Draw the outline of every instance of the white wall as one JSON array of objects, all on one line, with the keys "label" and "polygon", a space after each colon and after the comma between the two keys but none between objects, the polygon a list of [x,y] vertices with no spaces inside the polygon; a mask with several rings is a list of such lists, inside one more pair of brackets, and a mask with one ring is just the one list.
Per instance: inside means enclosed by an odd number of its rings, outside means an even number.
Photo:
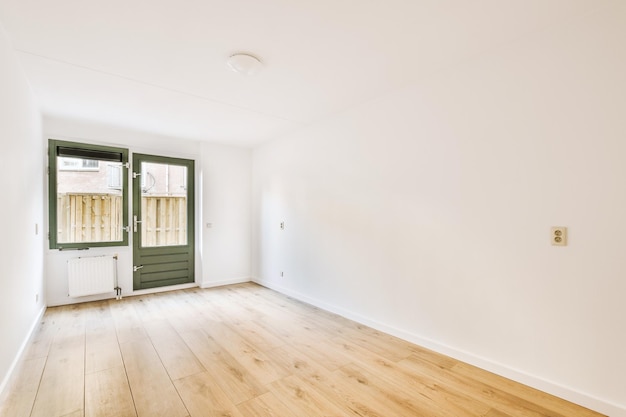
[{"label": "white wall", "polygon": [[44,175],[43,166],[44,152],[40,142],[41,128],[41,117],[28,84],[8,42],[5,32],[0,26],[0,141],[2,148],[0,155],[0,176],[4,195],[0,207],[0,216],[3,220],[2,239],[0,246],[0,354],[0,393],[5,386],[8,377],[29,335],[44,307],[43,260],[43,187]]},{"label": "white wall", "polygon": [[[626,244],[626,75],[626,2],[613,4],[582,19],[443,70],[425,80],[257,149],[253,155],[253,187],[256,281],[424,345],[616,416],[626,416],[626,356]],[[550,226],[569,227],[569,247],[550,246]]]},{"label": "white wall", "polygon": [[202,212],[203,277],[202,286],[206,287],[250,281],[251,275],[251,151],[246,149],[207,144],[202,144],[202,179],[203,183]]},{"label": "white wall", "polygon": [[[44,120],[44,143],[50,138],[125,147],[133,152],[186,158],[196,160],[196,285],[211,286],[226,283],[246,281],[250,280],[250,151],[246,149],[215,145],[128,130],[112,126],[105,126],[87,122],[46,116]],[[114,297],[115,293],[85,297],[73,298],[68,297],[67,270],[67,260],[77,256],[95,256],[103,254],[118,254],[118,280],[124,296],[159,291],[160,289],[132,291],[132,235],[129,247],[93,248],[86,252],[45,250],[46,277],[48,305],[60,305]],[[220,202],[232,203],[241,202],[241,206],[233,210],[223,210]],[[202,228],[205,218],[210,218],[214,225],[212,229]],[[224,248],[229,250],[226,257],[223,252]],[[168,289],[184,287],[189,285],[166,288]]]}]

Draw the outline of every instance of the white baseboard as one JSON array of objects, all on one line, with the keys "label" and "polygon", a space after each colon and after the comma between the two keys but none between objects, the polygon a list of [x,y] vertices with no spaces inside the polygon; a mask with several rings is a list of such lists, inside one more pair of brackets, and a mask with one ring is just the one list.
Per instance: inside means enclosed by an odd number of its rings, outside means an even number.
[{"label": "white baseboard", "polygon": [[16,355],[1,383],[0,384],[0,399],[4,399],[4,392],[8,385],[14,372],[28,345],[33,335],[45,312],[47,307],[44,305],[39,312],[31,325],[29,330]]},{"label": "white baseboard", "polygon": [[335,306],[284,287],[270,281],[252,278],[251,281],[291,297],[373,328],[434,351],[518,382],[607,415],[611,417],[626,417],[626,407],[621,405],[610,402],[545,379],[527,373],[482,357],[473,354],[406,331],[389,326],[343,308]]},{"label": "white baseboard", "polygon": [[205,282],[200,285],[200,288],[210,288],[228,285],[238,284],[243,283],[250,282],[253,280],[249,277],[244,277],[246,278],[238,278],[225,280]]}]

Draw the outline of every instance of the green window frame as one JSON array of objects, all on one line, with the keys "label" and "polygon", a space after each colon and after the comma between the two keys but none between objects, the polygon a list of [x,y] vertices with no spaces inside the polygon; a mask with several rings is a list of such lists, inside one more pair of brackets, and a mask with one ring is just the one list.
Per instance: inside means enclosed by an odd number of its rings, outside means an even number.
[{"label": "green window frame", "polygon": [[[129,205],[128,178],[128,172],[129,152],[127,148],[122,148],[64,141],[49,138],[48,145],[48,158],[49,170],[48,181],[49,199],[48,203],[49,211],[49,249],[85,249],[93,247],[122,246],[128,246],[128,209]],[[122,194],[122,225],[121,240],[72,242],[70,243],[58,242],[59,233],[58,228],[57,206],[58,202],[58,157],[79,158],[89,160],[108,161],[122,164],[121,174]]]}]

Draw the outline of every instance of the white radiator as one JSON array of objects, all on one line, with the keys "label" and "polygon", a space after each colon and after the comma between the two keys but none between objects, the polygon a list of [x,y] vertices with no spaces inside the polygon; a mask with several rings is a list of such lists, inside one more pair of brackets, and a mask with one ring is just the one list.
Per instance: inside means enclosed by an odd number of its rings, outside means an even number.
[{"label": "white radiator", "polygon": [[78,297],[113,292],[117,290],[116,284],[117,276],[117,257],[113,256],[99,256],[97,257],[81,257],[68,260],[68,270],[69,292],[69,297]]}]

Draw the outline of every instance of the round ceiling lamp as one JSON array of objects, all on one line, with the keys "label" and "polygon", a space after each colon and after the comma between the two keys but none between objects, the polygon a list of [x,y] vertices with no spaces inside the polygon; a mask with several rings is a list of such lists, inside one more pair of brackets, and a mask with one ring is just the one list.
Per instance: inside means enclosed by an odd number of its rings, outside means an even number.
[{"label": "round ceiling lamp", "polygon": [[227,61],[227,66],[233,71],[244,75],[249,76],[253,75],[259,72],[262,67],[262,62],[256,57],[252,55],[244,53],[238,53],[230,56]]}]

